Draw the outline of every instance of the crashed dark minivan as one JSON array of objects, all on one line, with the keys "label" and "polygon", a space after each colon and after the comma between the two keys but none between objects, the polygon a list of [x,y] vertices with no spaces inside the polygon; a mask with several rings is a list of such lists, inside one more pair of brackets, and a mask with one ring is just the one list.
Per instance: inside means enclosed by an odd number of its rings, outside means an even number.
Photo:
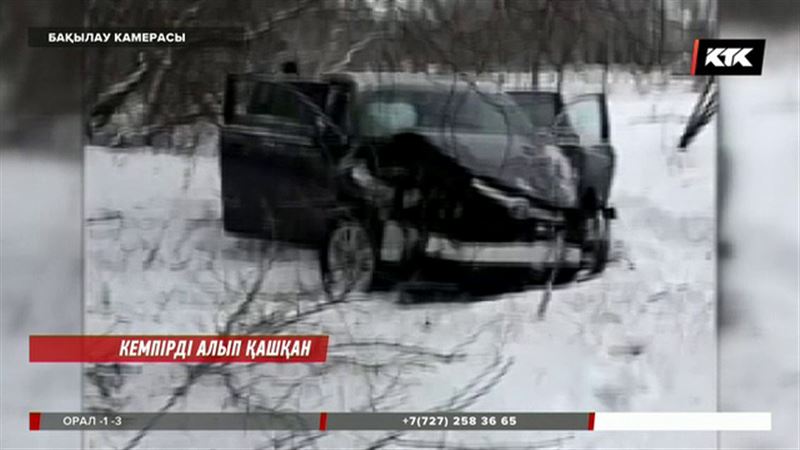
[{"label": "crashed dark minivan", "polygon": [[554,143],[536,142],[534,127],[517,104],[494,85],[472,82],[456,77],[382,73],[340,73],[311,78],[252,74],[228,76],[220,150],[224,228],[226,232],[309,245],[318,249],[324,286],[334,295],[371,288],[379,279],[408,279],[428,267],[445,267],[466,273],[489,269],[558,270],[565,274],[576,273],[584,263],[585,212],[580,209],[579,176],[568,156]]}]

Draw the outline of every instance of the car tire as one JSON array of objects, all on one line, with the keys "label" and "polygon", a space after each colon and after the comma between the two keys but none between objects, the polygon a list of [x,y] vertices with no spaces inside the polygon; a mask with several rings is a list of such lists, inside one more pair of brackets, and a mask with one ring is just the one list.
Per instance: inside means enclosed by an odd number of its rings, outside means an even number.
[{"label": "car tire", "polygon": [[605,269],[609,258],[611,233],[610,226],[610,221],[602,209],[598,208],[591,211],[590,215],[586,218],[586,236],[584,248],[584,252],[588,254],[586,265],[590,274],[597,274],[602,273]]},{"label": "car tire", "polygon": [[371,235],[368,231],[359,221],[352,219],[340,219],[334,221],[328,229],[319,252],[319,261],[323,287],[327,295],[334,301],[342,301],[349,293],[370,291],[376,278],[377,266],[377,256]]}]

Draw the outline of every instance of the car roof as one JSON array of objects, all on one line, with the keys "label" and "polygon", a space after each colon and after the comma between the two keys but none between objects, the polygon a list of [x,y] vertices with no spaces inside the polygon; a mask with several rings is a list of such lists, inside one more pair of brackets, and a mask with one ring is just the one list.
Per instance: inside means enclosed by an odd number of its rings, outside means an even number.
[{"label": "car roof", "polygon": [[503,91],[509,94],[546,94],[556,96],[560,95],[559,91],[547,89],[515,89],[507,89]]},{"label": "car roof", "polygon": [[469,76],[461,74],[435,74],[400,72],[345,72],[341,73],[329,74],[322,75],[328,79],[354,82],[363,90],[370,90],[388,87],[421,90],[461,90],[476,89],[482,92],[500,92],[498,85],[489,82],[472,80]]},{"label": "car roof", "polygon": [[328,73],[312,77],[306,77],[293,75],[264,73],[253,72],[253,73],[230,74],[233,79],[245,79],[269,82],[313,82],[317,83],[338,82],[353,83],[357,85],[359,90],[372,90],[388,87],[413,90],[453,90],[462,91],[475,88],[481,92],[496,93],[503,92],[496,83],[472,80],[467,75],[451,74],[433,74],[400,72],[344,72]]}]

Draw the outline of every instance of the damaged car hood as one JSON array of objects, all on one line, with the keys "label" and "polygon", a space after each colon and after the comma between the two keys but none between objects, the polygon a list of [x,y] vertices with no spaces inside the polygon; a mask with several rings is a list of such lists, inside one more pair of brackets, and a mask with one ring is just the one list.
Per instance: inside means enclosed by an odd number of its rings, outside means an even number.
[{"label": "damaged car hood", "polygon": [[535,144],[525,136],[509,134],[459,133],[423,132],[414,132],[424,137],[433,147],[448,157],[452,164],[456,164],[473,176],[482,178],[502,189],[525,196],[544,205],[561,208],[571,208],[576,205],[578,179],[569,161],[556,146],[544,144]]}]

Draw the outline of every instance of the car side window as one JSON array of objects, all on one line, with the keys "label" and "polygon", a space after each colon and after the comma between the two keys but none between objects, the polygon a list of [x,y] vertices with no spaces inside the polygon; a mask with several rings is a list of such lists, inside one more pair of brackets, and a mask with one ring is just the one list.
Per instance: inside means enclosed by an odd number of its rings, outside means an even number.
[{"label": "car side window", "polygon": [[301,107],[291,92],[276,84],[270,83],[258,83],[253,92],[247,114],[254,115],[268,115],[293,120],[299,120],[301,115]]},{"label": "car side window", "polygon": [[604,142],[603,129],[603,112],[602,105],[597,97],[591,96],[566,105],[566,110],[570,123],[575,131],[579,134],[581,144],[588,145],[596,145]]},{"label": "car side window", "polygon": [[324,108],[325,91],[322,86],[318,86],[313,84],[261,82],[254,85],[247,110],[247,114],[269,116],[296,123],[300,125],[313,125],[317,114]]}]

